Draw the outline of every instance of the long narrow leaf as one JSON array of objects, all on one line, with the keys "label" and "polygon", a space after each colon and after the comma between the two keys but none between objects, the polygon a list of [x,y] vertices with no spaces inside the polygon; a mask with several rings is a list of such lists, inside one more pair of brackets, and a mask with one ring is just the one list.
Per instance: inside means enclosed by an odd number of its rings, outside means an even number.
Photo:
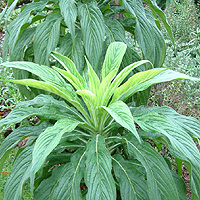
[{"label": "long narrow leaf", "polygon": [[92,140],[88,142],[87,146],[86,155],[86,161],[85,178],[85,182],[88,188],[88,191],[86,197],[87,200],[98,200],[102,199],[107,200],[116,200],[116,192],[115,183],[111,173],[112,166],[111,163],[111,156],[109,152],[105,146],[105,141],[104,137],[100,135],[96,135]]},{"label": "long narrow leaf", "polygon": [[120,186],[120,192],[122,200],[147,200],[149,199],[147,195],[147,188],[145,178],[143,174],[129,161],[125,161],[122,156],[116,155],[112,158],[113,160],[113,167],[115,175]]},{"label": "long narrow leaf", "polygon": [[144,142],[140,145],[136,142],[138,141],[131,140],[133,141],[127,140],[128,149],[129,153],[135,157],[136,159],[140,161],[145,168],[147,175],[147,188],[149,199],[153,200],[168,199],[175,200],[179,199],[177,190],[170,171],[167,164],[161,155],[152,148],[148,143]]},{"label": "long narrow leaf", "polygon": [[130,110],[126,104],[121,101],[118,101],[112,104],[107,107],[103,106],[103,107],[116,121],[118,123],[123,127],[127,129],[133,133],[140,143],[141,141],[141,140],[138,134],[135,126],[133,117],[130,111]]},{"label": "long narrow leaf", "polygon": [[73,131],[80,122],[72,119],[70,118],[65,118],[57,121],[53,127],[48,128],[42,133],[40,135],[36,141],[33,152],[31,168],[30,175],[31,173],[31,181],[35,180],[34,179],[35,173],[38,171],[45,161],[47,157],[52,151],[59,143],[64,133]]}]

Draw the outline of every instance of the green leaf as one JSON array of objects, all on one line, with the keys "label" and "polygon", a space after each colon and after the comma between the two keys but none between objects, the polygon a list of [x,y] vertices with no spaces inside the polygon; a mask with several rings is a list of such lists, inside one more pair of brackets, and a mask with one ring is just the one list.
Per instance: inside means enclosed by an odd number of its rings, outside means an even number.
[{"label": "green leaf", "polygon": [[66,57],[58,53],[54,52],[53,51],[52,55],[62,66],[76,78],[79,80],[82,85],[81,89],[82,88],[85,88],[86,86],[86,84],[83,78],[80,74],[76,68],[76,67],[73,61]]},{"label": "green leaf", "polygon": [[23,184],[28,180],[30,171],[30,166],[32,158],[32,153],[33,147],[28,147],[20,153],[14,163],[12,172],[10,177],[7,182],[5,186],[4,195],[4,199],[7,200],[17,200],[21,199],[22,193]]},{"label": "green leaf", "polygon": [[149,143],[143,142],[141,146],[137,141],[133,139],[132,141],[127,140],[127,144],[129,153],[135,157],[138,161],[140,161],[145,168],[147,175],[147,190],[149,198],[149,199],[153,200],[168,199],[175,200],[179,199],[178,197],[178,193],[170,171],[167,164],[164,159],[155,149],[151,147]]},{"label": "green leaf", "polygon": [[113,161],[113,166],[114,172],[120,187],[120,192],[122,200],[136,200],[134,199],[141,200],[147,200],[149,199],[147,195],[147,188],[145,178],[141,172],[136,168],[132,162],[124,160],[122,156],[118,155],[115,155],[112,157]]},{"label": "green leaf", "polygon": [[50,200],[55,199],[64,200],[66,199],[71,200],[78,199],[82,199],[82,197],[80,189],[80,182],[83,176],[84,164],[85,156],[85,152],[81,151],[76,151],[78,152],[74,153],[71,159],[71,162],[61,166],[61,167],[56,168],[53,172],[52,176],[47,179],[44,180],[39,186],[36,191],[35,195],[35,199],[40,200]]},{"label": "green leaf", "polygon": [[75,5],[75,1],[73,0],[61,0],[59,5],[61,10],[61,13],[64,18],[64,20],[69,29],[72,36],[73,41],[75,41],[75,23],[77,15],[77,9]]},{"label": "green leaf", "polygon": [[1,120],[0,121],[0,127],[13,125],[22,121],[22,120],[27,118],[31,116],[37,116],[43,119],[52,119],[56,120],[61,119],[65,117],[72,117],[78,119],[76,120],[81,120],[81,115],[76,111],[65,103],[61,101],[58,101],[47,95],[39,95],[32,100],[21,102],[11,111],[7,117]]},{"label": "green leaf", "polygon": [[179,194],[179,199],[182,200],[187,200],[187,196],[186,195],[187,193],[185,184],[182,178],[177,174],[173,171],[171,171],[173,178],[177,188],[177,190]]},{"label": "green leaf", "polygon": [[7,136],[3,141],[0,147],[0,161],[1,163],[1,159],[5,154],[7,152],[11,149],[17,146],[17,145],[20,141],[26,137],[31,136],[37,136],[45,130],[48,126],[48,124],[46,123],[42,123],[41,125],[37,126],[20,126],[20,127],[16,129]]},{"label": "green leaf", "polygon": [[48,1],[49,0],[44,0],[37,2],[33,2],[27,5],[23,10],[18,16],[18,17],[9,24],[8,28],[9,36],[10,34],[9,41],[9,51],[12,52],[17,41],[21,33],[21,29],[24,24],[28,22],[30,15],[31,12],[34,11],[40,11],[44,9]]},{"label": "green leaf", "polygon": [[147,13],[144,8],[143,3],[141,0],[133,1],[127,0],[123,0],[123,4],[126,10],[131,16],[132,17],[136,17],[135,38],[142,49],[142,50],[144,54],[144,59],[150,60],[154,65],[156,67],[161,67],[164,61],[166,48],[165,45],[164,39],[160,31],[155,23],[154,19],[151,13]]},{"label": "green leaf", "polygon": [[79,79],[72,74],[68,71],[63,70],[57,67],[52,67],[57,71],[65,78],[72,84],[70,85],[73,85],[76,90],[80,90],[85,88],[84,87],[80,82]]},{"label": "green leaf", "polygon": [[30,42],[35,32],[36,28],[34,26],[33,28],[29,28],[24,30],[21,35],[17,42],[16,43],[14,48],[10,55],[10,61],[18,61],[23,60],[24,49]]},{"label": "green leaf", "polygon": [[71,162],[65,165],[60,175],[60,178],[58,183],[55,188],[52,199],[58,199],[63,200],[67,199],[71,200],[78,199],[82,199],[82,195],[80,189],[80,184],[81,180],[83,177],[84,166],[85,156],[85,151],[77,151],[72,157]]},{"label": "green leaf", "polygon": [[192,117],[182,115],[178,113],[173,109],[171,107],[165,106],[161,106],[163,107],[152,107],[152,111],[155,112],[164,114],[168,119],[169,120],[174,123],[177,124],[192,137],[197,139],[198,141],[200,137],[200,122],[196,119]]},{"label": "green leaf", "polygon": [[54,125],[54,126],[48,128],[42,133],[40,135],[37,139],[34,147],[32,159],[31,172],[30,171],[31,177],[31,181],[33,181],[35,173],[39,170],[45,161],[47,157],[52,151],[59,143],[64,133],[73,131],[80,122],[75,120],[71,118],[65,118],[58,120]]},{"label": "green leaf", "polygon": [[141,141],[141,140],[138,134],[135,126],[133,117],[128,106],[123,102],[122,101],[118,101],[114,103],[108,106],[109,107],[102,106],[116,121],[118,123],[123,127],[127,129],[133,133],[140,143]]},{"label": "green leaf", "polygon": [[140,72],[134,75],[125,83],[117,89],[114,95],[113,100],[118,99],[124,100],[128,98],[130,96],[139,91],[142,91],[146,89],[152,85],[163,82],[166,82],[174,80],[185,79],[196,81],[199,81],[200,79],[188,76],[184,74],[170,70],[166,70],[165,68],[159,68],[161,69],[157,69],[149,70],[144,72]]},{"label": "green leaf", "polygon": [[145,112],[139,112],[139,117],[135,116],[135,120],[138,125],[144,130],[151,133],[152,132],[158,132],[162,134],[168,139],[168,143],[170,150],[171,154],[178,158],[186,161],[189,163],[191,170],[190,169],[191,181],[192,179],[191,184],[192,192],[198,197],[200,197],[200,185],[199,181],[200,177],[200,155],[199,151],[196,146],[189,134],[182,128],[177,124],[171,121],[165,116],[162,113],[160,114],[147,109],[145,109]]},{"label": "green leaf", "polygon": [[[112,102],[117,100],[121,98],[121,99],[125,99],[125,97],[127,98],[137,92],[140,91],[144,90],[148,88],[151,85],[148,85],[148,87],[140,87],[143,86],[142,83],[145,83],[147,82],[153,78],[157,75],[167,69],[163,68],[160,68],[158,69],[154,69],[141,72],[135,74],[130,78],[125,83],[115,90],[114,95],[112,99]],[[141,90],[137,90],[138,87],[139,88],[141,88]],[[134,90],[135,88],[136,88],[136,90]],[[135,92],[132,92],[133,91]]]},{"label": "green leaf", "polygon": [[60,14],[56,13],[51,13],[53,14],[48,15],[47,19],[42,23],[37,26],[36,32],[35,34],[33,46],[34,48],[35,62],[39,64],[49,65],[49,57],[51,52],[55,49],[57,45],[59,40],[60,28],[60,23],[62,19],[62,17]]},{"label": "green leaf", "polygon": [[[44,83],[39,81],[35,81],[30,79],[26,80],[21,80],[11,81],[17,83],[26,85],[26,84],[30,86],[42,89],[48,88],[50,88],[55,91],[53,93],[59,94],[60,92],[60,96],[63,93],[62,97],[68,100],[69,101],[78,101],[77,96],[73,90],[72,86],[66,83],[64,79],[62,77],[58,72],[54,70],[49,67],[43,65],[39,65],[34,63],[26,62],[20,61],[22,62],[12,62],[2,63],[1,65],[5,66],[6,67],[11,67],[28,71],[38,76],[43,80],[47,83]],[[51,89],[47,90],[49,91]]]},{"label": "green leaf", "polygon": [[0,20],[1,22],[7,10],[7,6],[1,11],[0,16]]},{"label": "green leaf", "polygon": [[102,81],[111,71],[115,70],[118,70],[121,63],[126,50],[127,45],[121,42],[113,42],[115,43],[111,43],[108,48],[106,54],[102,69]]},{"label": "green leaf", "polygon": [[100,82],[99,78],[95,72],[87,59],[86,57],[86,60],[88,68],[89,84],[89,88],[92,93],[96,94],[97,97],[98,94],[98,90],[96,89],[100,87]]},{"label": "green leaf", "polygon": [[53,169],[52,174],[49,178],[43,180],[40,184],[36,190],[34,194],[34,199],[41,200],[50,200],[50,198],[54,189],[54,188],[56,184],[59,180],[60,176],[59,176],[62,169],[63,169],[63,165],[61,166],[59,166]]},{"label": "green leaf", "polygon": [[117,88],[124,80],[132,71],[135,68],[139,66],[148,62],[150,61],[143,60],[141,61],[136,62],[132,64],[131,64],[123,69],[116,77],[112,82],[112,83],[109,88],[106,92],[105,95],[107,98],[107,100],[105,104],[106,104]]},{"label": "green leaf", "polygon": [[104,23],[103,16],[96,3],[97,2],[93,2],[89,4],[83,4],[79,3],[78,9],[81,27],[81,29],[83,40],[84,46],[88,59],[93,67],[95,71],[97,71],[97,67],[99,62],[102,51],[105,34],[105,28]]},{"label": "green leaf", "polygon": [[84,179],[85,177],[85,182],[88,188],[88,191],[86,197],[87,200],[98,200],[102,199],[107,200],[116,200],[116,191],[114,179],[113,179],[111,171],[112,167],[111,160],[111,156],[109,152],[105,146],[105,141],[104,137],[100,135],[96,135],[92,140],[88,142],[87,147],[86,154],[86,163],[85,174]]},{"label": "green leaf", "polygon": [[7,61],[8,50],[9,40],[9,34],[7,30],[5,33],[3,45],[3,52],[2,59],[3,57],[3,62]]},{"label": "green leaf", "polygon": [[6,22],[7,21],[10,14],[15,8],[19,0],[14,0],[7,10],[5,18],[6,18]]},{"label": "green leaf", "polygon": [[65,36],[61,41],[60,48],[59,52],[63,55],[68,57],[68,58],[72,59],[75,64],[75,65],[77,68],[79,73],[82,74],[84,70],[85,66],[85,62],[84,57],[85,53],[82,40],[81,39],[81,32],[79,31],[77,35],[76,33],[75,41],[72,41],[72,38],[70,34],[69,33],[65,35]]},{"label": "green leaf", "polygon": [[170,26],[167,21],[165,13],[158,7],[156,0],[144,0],[150,7],[153,11],[155,11],[162,21],[166,29],[173,44],[175,45],[175,44],[172,31]]}]

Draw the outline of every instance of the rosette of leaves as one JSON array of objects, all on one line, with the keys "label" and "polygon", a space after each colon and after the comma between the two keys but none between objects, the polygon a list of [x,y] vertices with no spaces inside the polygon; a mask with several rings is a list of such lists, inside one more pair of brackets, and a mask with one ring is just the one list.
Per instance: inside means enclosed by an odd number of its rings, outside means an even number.
[{"label": "rosette of leaves", "polygon": [[[181,177],[171,170],[170,163],[161,156],[146,140],[150,139],[157,144],[159,143],[167,146],[172,154],[187,166],[190,174],[193,199],[200,199],[200,154],[193,140],[198,141],[200,130],[200,124],[196,119],[180,115],[169,107],[159,107],[147,108],[126,104],[126,100],[137,92],[142,91],[154,84],[177,79],[183,79],[200,80],[165,68],[157,68],[136,73],[127,80],[124,79],[137,67],[150,61],[145,60],[139,61],[129,65],[120,71],[120,66],[127,47],[124,43],[114,42],[108,47],[103,64],[100,77],[96,74],[89,61],[86,59],[88,69],[84,77],[79,73],[74,63],[68,58],[58,53],[51,54],[64,68],[52,67],[22,61],[2,63],[3,66],[29,71],[35,75],[37,79],[7,80],[15,83],[33,87],[48,91],[51,95],[41,94],[31,100],[20,102],[11,112],[8,116],[0,121],[0,126],[5,128],[17,123],[21,124],[19,128],[15,129],[3,142],[0,148],[0,166],[1,168],[10,151],[24,138],[29,136],[28,142],[24,147],[19,149],[13,165],[13,170],[5,188],[5,200],[15,200],[20,199],[24,183],[30,180],[31,187],[36,200],[53,199],[71,199],[75,200],[86,199],[131,200],[135,199],[148,200],[179,200],[186,199],[186,190],[185,185]],[[32,116],[38,116],[39,122],[33,126],[29,124],[26,119]],[[59,96],[62,100],[55,100]]]},{"label": "rosette of leaves", "polygon": [[[122,63],[122,68],[134,62],[144,59],[150,60],[155,67],[161,67],[165,57],[165,53],[166,49],[164,39],[159,29],[159,18],[161,19],[173,41],[171,29],[166,20],[165,15],[157,5],[155,0],[136,0],[138,1],[123,0],[117,5],[109,0],[88,1],[74,0],[55,0],[51,1],[47,0],[37,0],[23,6],[18,17],[9,24],[5,35],[3,53],[3,60],[6,62],[8,50],[10,61],[30,61],[48,66],[53,63],[49,59],[51,51],[55,50],[68,57],[76,64],[77,69],[81,75],[87,70],[87,65],[83,56],[86,55],[96,73],[99,74],[103,63],[103,59],[109,44],[116,41],[120,41],[126,43],[128,47]],[[7,19],[19,0],[10,0],[1,14],[0,19],[4,16]],[[30,99],[42,92],[35,89],[27,90],[26,87],[19,86],[22,95]],[[28,72],[23,72],[15,69],[14,74],[17,79],[30,78],[34,75]],[[126,37],[126,32],[133,37],[133,44],[129,44]],[[151,10],[144,7],[143,3],[150,6]],[[140,48],[141,53],[135,50],[136,46]],[[119,19],[117,16],[121,16]]]}]

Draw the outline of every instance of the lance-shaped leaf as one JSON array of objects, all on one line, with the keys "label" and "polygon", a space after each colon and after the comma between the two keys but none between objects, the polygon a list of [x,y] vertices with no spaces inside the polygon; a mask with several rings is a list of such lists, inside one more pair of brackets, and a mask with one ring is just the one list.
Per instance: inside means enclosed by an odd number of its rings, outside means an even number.
[{"label": "lance-shaped leaf", "polygon": [[151,9],[156,12],[157,15],[159,16],[163,23],[168,33],[170,38],[174,45],[175,45],[175,44],[172,31],[170,26],[167,21],[165,13],[161,10],[157,4],[156,0],[143,0],[148,4],[149,4]]},{"label": "lance-shaped leaf", "polygon": [[108,48],[106,54],[102,69],[102,80],[112,71],[116,69],[117,70],[118,70],[121,63],[126,50],[127,45],[121,42],[113,42],[115,43],[111,43]]},{"label": "lance-shaped leaf", "polygon": [[78,152],[74,153],[71,159],[71,162],[66,164],[67,165],[63,165],[57,169],[57,168],[54,170],[52,176],[45,180],[41,182],[41,183],[37,189],[35,195],[35,199],[40,200],[51,200],[55,199],[64,200],[68,199],[69,200],[79,199],[81,200],[82,198],[81,192],[80,189],[80,182],[83,176],[84,164],[85,156],[85,152],[81,151],[76,151]]},{"label": "lance-shaped leaf", "polygon": [[0,21],[2,21],[2,19],[4,16],[7,10],[7,4],[6,7],[1,11],[0,16]]},{"label": "lance-shaped leaf", "polygon": [[60,23],[62,19],[62,17],[60,14],[56,13],[53,13],[49,15],[45,21],[37,26],[36,32],[35,34],[33,46],[34,48],[35,62],[39,64],[49,65],[49,58],[50,54],[56,47],[58,43],[59,39],[60,27]]},{"label": "lance-shaped leaf", "polygon": [[161,113],[162,114],[159,114],[150,110],[146,109],[146,113],[144,113],[144,114],[137,117],[135,115],[135,120],[138,125],[144,130],[148,132],[158,132],[162,134],[168,139],[168,143],[170,148],[170,151],[174,156],[186,161],[190,164],[187,166],[190,167],[191,183],[191,187],[193,194],[197,196],[199,199],[200,195],[200,184],[198,180],[200,179],[200,155],[199,151],[196,146],[189,134],[182,128],[177,124],[171,121],[165,116]]},{"label": "lance-shaped leaf", "polygon": [[48,128],[42,133],[40,135],[37,139],[35,144],[32,156],[32,160],[31,173],[30,171],[31,177],[31,182],[32,180],[33,182],[35,173],[38,171],[45,161],[47,157],[52,151],[59,143],[64,133],[73,131],[80,122],[75,120],[71,118],[65,118],[57,121],[54,125],[54,126]]},{"label": "lance-shaped leaf", "polygon": [[[35,64],[35,63],[19,61],[20,62],[8,62],[0,64],[6,67],[10,67],[25,70],[30,72],[38,76],[43,80],[46,82],[46,86],[49,86],[53,88],[57,91],[59,90],[60,91],[66,95],[69,101],[78,101],[77,96],[73,90],[72,86],[66,83],[65,81],[59,73],[53,69],[52,69],[49,67],[42,65]],[[36,88],[40,87],[44,87],[42,85],[42,83],[27,79],[29,80],[24,80],[27,82],[25,83],[23,83],[23,81],[18,80],[18,83],[26,85],[26,84]],[[35,84],[36,86],[33,85]]]},{"label": "lance-shaped leaf", "polygon": [[129,161],[125,161],[122,156],[118,155],[114,155],[116,156],[112,157],[113,161],[113,167],[115,175],[120,186],[120,192],[122,200],[136,200],[134,199],[141,200],[147,200],[149,199],[147,195],[147,188],[145,178],[143,174],[137,169],[133,163]]},{"label": "lance-shaped leaf", "polygon": [[66,165],[61,172],[59,181],[54,190],[52,197],[52,199],[58,199],[63,200],[67,199],[71,200],[78,199],[82,200],[82,195],[80,189],[80,184],[81,180],[83,177],[84,166],[85,156],[85,151],[77,151],[72,157],[71,162],[67,164]]},{"label": "lance-shaped leaf", "polygon": [[85,53],[82,40],[81,39],[81,35],[80,30],[77,35],[76,33],[75,41],[72,41],[72,37],[71,37],[70,33],[66,34],[61,41],[60,44],[59,52],[63,55],[68,57],[68,58],[72,59],[75,64],[75,65],[77,68],[79,73],[82,74],[84,70],[85,66],[85,62],[84,57]]},{"label": "lance-shaped leaf", "polygon": [[64,20],[69,29],[72,36],[73,42],[75,39],[75,23],[77,15],[77,9],[75,5],[75,1],[73,0],[61,0],[60,3],[60,5],[61,13],[64,18]]},{"label": "lance-shaped leaf", "polygon": [[16,147],[19,142],[26,137],[31,136],[39,136],[39,134],[43,132],[48,126],[48,124],[46,123],[42,123],[41,125],[37,126],[20,126],[20,127],[16,129],[4,139],[0,147],[0,162],[3,167],[3,163],[4,165],[3,161],[2,163],[4,155],[8,152],[13,148]]},{"label": "lance-shaped leaf", "polygon": [[103,16],[101,12],[97,6],[96,2],[93,2],[89,4],[79,4],[78,9],[80,19],[81,29],[83,40],[85,50],[88,58],[95,71],[97,71],[98,62],[99,62],[102,51],[105,34],[105,28],[104,23]]},{"label": "lance-shaped leaf", "polygon": [[178,113],[173,109],[171,107],[165,106],[161,106],[163,107],[152,107],[152,111],[155,112],[164,114],[168,119],[169,120],[174,123],[177,124],[183,129],[190,135],[198,140],[200,137],[200,122],[196,119],[192,117],[182,115]]},{"label": "lance-shaped leaf", "polygon": [[100,82],[99,78],[93,69],[91,65],[87,59],[86,57],[86,60],[88,68],[89,85],[89,88],[91,92],[97,95],[99,91],[96,89],[100,87]]},{"label": "lance-shaped leaf", "polygon": [[155,66],[156,67],[161,67],[163,63],[165,56],[165,51],[166,49],[164,39],[161,33],[156,25],[154,21],[154,19],[151,13],[147,13],[144,8],[143,3],[141,0],[133,1],[127,0],[123,0],[123,4],[126,10],[132,17],[136,17],[135,38],[141,47],[144,54],[144,58],[150,60]]},{"label": "lance-shaped leaf", "polygon": [[61,176],[59,176],[62,169],[63,169],[63,165],[61,166],[59,166],[53,169],[52,174],[49,178],[43,180],[40,184],[36,190],[34,194],[34,199],[41,200],[50,200],[50,198],[54,189],[54,188],[60,177]]},{"label": "lance-shaped leaf", "polygon": [[77,118],[75,119],[80,120],[79,116],[81,117],[79,113],[69,106],[65,103],[54,99],[50,96],[46,95],[39,95],[32,100],[21,102],[11,111],[7,117],[1,120],[0,121],[0,127],[13,125],[14,124],[21,122],[22,120],[32,116],[36,116],[40,117],[44,119],[52,119],[57,120],[66,117]]},{"label": "lance-shaped leaf", "polygon": [[115,91],[117,88],[123,81],[132,71],[135,68],[139,66],[148,62],[150,61],[143,60],[141,61],[136,62],[132,64],[131,64],[123,69],[115,78],[110,85],[106,91],[104,91],[105,100],[104,101],[104,105],[108,105],[107,104]]},{"label": "lance-shaped leaf", "polygon": [[27,5],[23,10],[18,16],[18,17],[9,24],[8,29],[10,35],[9,40],[9,50],[12,54],[12,52],[17,41],[19,36],[20,35],[22,30],[21,29],[24,24],[28,22],[30,15],[31,12],[36,11],[40,11],[44,9],[48,1],[49,0],[42,0],[44,1],[34,2],[33,2]]},{"label": "lance-shaped leaf", "polygon": [[13,170],[11,176],[7,182],[5,186],[4,195],[4,199],[7,200],[17,200],[21,199],[22,193],[23,184],[26,182],[29,177],[31,163],[32,157],[32,153],[33,147],[28,147],[20,153],[15,161],[13,166]]},{"label": "lance-shaped leaf", "polygon": [[173,71],[174,70],[167,70],[164,68],[159,68],[161,69],[157,69],[149,70],[144,72],[140,72],[134,75],[126,82],[121,86],[118,88],[114,94],[113,101],[117,99],[125,100],[126,99],[135,93],[139,91],[142,91],[146,89],[152,85],[163,82],[166,82],[174,80],[185,79],[196,81],[199,81],[200,79],[191,77],[181,73]]},{"label": "lance-shaped leaf", "polygon": [[182,200],[187,200],[187,195],[186,197],[187,192],[186,190],[186,186],[183,179],[181,178],[183,177],[181,177],[173,171],[171,171],[172,175],[178,191],[179,195],[179,199]]},{"label": "lance-shaped leaf", "polygon": [[162,156],[154,149],[148,143],[144,142],[140,145],[137,141],[133,139],[132,141],[127,140],[127,144],[129,153],[135,157],[138,161],[140,161],[145,168],[147,175],[147,190],[149,198],[149,199],[153,200],[168,199],[175,200],[179,199],[177,189],[167,164]]},{"label": "lance-shaped leaf", "polygon": [[116,121],[118,123],[123,127],[127,129],[133,133],[136,138],[137,138],[140,143],[141,141],[141,140],[138,134],[134,123],[134,119],[129,108],[125,103],[121,101],[118,101],[114,103],[108,106],[109,107],[102,106]]},{"label": "lance-shaped leaf", "polygon": [[24,49],[30,42],[32,38],[35,33],[36,28],[34,27],[26,29],[25,29],[20,36],[20,37],[16,43],[16,44],[13,50],[10,55],[10,61],[15,61],[19,60],[17,61],[23,60]]},{"label": "lance-shaped leaf", "polygon": [[92,138],[92,140],[88,142],[87,146],[86,155],[86,163],[85,174],[84,179],[85,177],[85,182],[88,188],[88,191],[86,197],[87,200],[102,200],[100,199],[109,200],[116,200],[116,191],[114,179],[113,179],[111,171],[112,167],[111,160],[111,156],[109,152],[105,146],[105,141],[104,137],[100,135],[96,135],[96,136]]},{"label": "lance-shaped leaf", "polygon": [[75,77],[79,80],[82,85],[82,88],[85,88],[86,86],[86,84],[83,78],[80,74],[76,68],[76,67],[73,61],[71,60],[67,57],[60,54],[56,52],[53,52],[52,55],[63,67]]}]

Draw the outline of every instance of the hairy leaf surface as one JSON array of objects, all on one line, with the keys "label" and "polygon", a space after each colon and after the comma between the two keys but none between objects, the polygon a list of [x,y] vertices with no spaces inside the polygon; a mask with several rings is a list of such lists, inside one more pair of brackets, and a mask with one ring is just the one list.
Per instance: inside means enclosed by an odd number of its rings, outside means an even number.
[{"label": "hairy leaf surface", "polygon": [[141,140],[139,136],[135,127],[134,120],[134,119],[131,113],[129,108],[125,103],[121,101],[118,101],[112,104],[107,107],[103,106],[103,107],[116,121],[118,123],[123,127],[127,129],[133,133],[138,140],[139,141],[141,142]]},{"label": "hairy leaf surface", "polygon": [[96,135],[92,140],[88,142],[87,146],[86,155],[86,161],[85,178],[85,182],[88,188],[88,191],[86,197],[87,200],[102,200],[100,199],[109,200],[116,200],[116,192],[115,183],[111,173],[112,166],[111,161],[111,156],[109,152],[105,146],[105,141],[104,137],[100,135]]},{"label": "hairy leaf surface", "polygon": [[38,171],[45,161],[47,157],[52,151],[59,143],[64,133],[73,131],[80,122],[70,118],[65,118],[58,120],[54,125],[54,126],[48,128],[42,133],[40,135],[37,139],[34,147],[32,159],[31,174],[31,181],[33,181],[34,176],[37,171]]},{"label": "hairy leaf surface", "polygon": [[62,17],[61,15],[57,13],[52,13],[54,14],[50,14],[45,21],[37,26],[36,32],[35,34],[33,46],[34,48],[35,61],[38,65],[39,64],[49,65],[49,58],[50,54],[56,47],[59,40],[59,37],[60,23],[62,19]]},{"label": "hairy leaf surface", "polygon": [[136,200],[134,199],[141,200],[147,200],[149,199],[147,195],[147,188],[145,178],[141,172],[136,168],[132,162],[124,160],[122,156],[116,155],[112,158],[113,160],[113,166],[114,172],[120,187],[120,192],[122,200]]},{"label": "hairy leaf surface", "polygon": [[78,9],[80,19],[82,36],[87,57],[96,72],[98,64],[102,51],[105,34],[105,28],[104,23],[103,16],[96,3],[94,2],[93,2],[89,4],[79,4]]},{"label": "hairy leaf surface", "polygon": [[167,164],[162,156],[147,143],[143,141],[142,145],[139,145],[137,141],[133,140],[129,141],[130,140],[127,141],[128,149],[129,153],[135,157],[133,158],[135,158],[140,161],[145,168],[147,175],[147,188],[149,199],[153,200],[168,199],[175,200],[179,199],[177,190],[170,171]]},{"label": "hairy leaf surface", "polygon": [[32,157],[32,153],[33,147],[27,147],[26,149],[21,152],[15,161],[13,166],[13,170],[11,175],[5,186],[4,194],[4,198],[5,200],[9,200],[14,199],[12,200],[17,200],[21,199],[22,193],[22,189],[23,185],[27,180],[29,177],[31,163]]},{"label": "hairy leaf surface", "polygon": [[174,123],[167,118],[164,114],[156,113],[146,109],[145,114],[144,112],[141,116],[141,111],[138,117],[135,116],[136,123],[144,130],[148,132],[158,132],[162,134],[167,138],[171,153],[175,156],[190,163],[191,179],[192,179],[191,183],[192,191],[198,198],[200,195],[199,193],[200,189],[200,184],[198,180],[200,179],[200,165],[199,167],[200,159],[200,154],[198,149],[197,149],[195,144],[189,134],[181,127],[178,124]]}]

